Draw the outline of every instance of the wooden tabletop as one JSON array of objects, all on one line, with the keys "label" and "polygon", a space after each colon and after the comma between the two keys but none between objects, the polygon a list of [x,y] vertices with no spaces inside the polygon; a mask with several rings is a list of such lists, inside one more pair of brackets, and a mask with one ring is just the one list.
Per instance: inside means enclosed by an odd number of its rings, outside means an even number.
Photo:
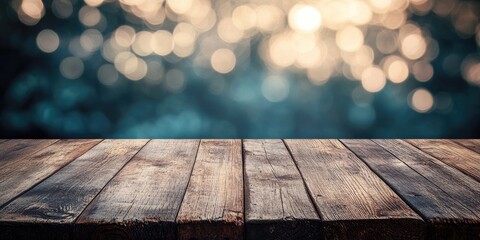
[{"label": "wooden tabletop", "polygon": [[316,140],[115,140],[108,139],[62,140],[5,140],[0,140],[0,239],[278,239],[480,239],[480,140],[338,140],[334,139]]}]

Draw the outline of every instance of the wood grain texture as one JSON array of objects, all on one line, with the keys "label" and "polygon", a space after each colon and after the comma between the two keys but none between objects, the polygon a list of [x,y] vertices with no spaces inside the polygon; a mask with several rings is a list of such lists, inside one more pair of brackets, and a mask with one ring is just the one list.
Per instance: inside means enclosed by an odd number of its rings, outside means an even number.
[{"label": "wood grain texture", "polygon": [[[428,224],[428,239],[463,239],[478,236],[478,217],[471,209],[479,209],[475,205],[480,199],[471,199],[471,197],[477,196],[479,189],[477,183],[460,172],[432,158],[410,145],[400,140],[375,140],[376,142],[369,140],[341,140],[344,144],[356,154],[374,171],[380,176],[411,206],[422,215]],[[466,194],[470,199],[461,199],[460,193]],[[462,184],[461,180],[465,180],[465,184]]]},{"label": "wood grain texture", "polygon": [[324,227],[324,235],[326,239],[420,239],[424,237],[423,232],[424,228],[420,217],[405,203],[374,173],[359,159],[342,144],[337,140],[285,140],[304,179],[308,190],[320,212]]},{"label": "wood grain texture", "polygon": [[321,221],[309,197],[300,174],[282,140],[244,140],[243,144],[244,148],[245,180],[245,209],[246,239],[319,239],[322,237],[321,232]]},{"label": "wood grain texture", "polygon": [[0,144],[0,166],[2,166],[16,160],[21,159],[29,155],[31,155],[38,151],[43,149],[59,140],[55,139],[13,139],[8,141],[7,141]]},{"label": "wood grain texture", "polygon": [[453,141],[457,143],[478,153],[480,153],[480,139],[455,139],[451,141]]},{"label": "wood grain texture", "polygon": [[449,165],[458,169],[464,173],[470,176],[480,182],[480,154],[462,146],[451,141],[452,140],[432,139],[417,139],[415,140],[405,140],[425,152]]},{"label": "wood grain texture", "polygon": [[196,160],[189,184],[177,218],[179,239],[243,239],[243,177],[241,144],[241,140],[202,140],[198,152]]},{"label": "wood grain texture", "polygon": [[199,143],[199,140],[152,140],[113,178],[105,188],[92,202],[82,214],[76,222],[75,231],[75,239],[112,239],[116,237],[124,239],[176,239],[175,219],[177,215],[190,177]]},{"label": "wood grain texture", "polygon": [[8,141],[8,139],[0,139],[0,144],[4,142]]},{"label": "wood grain texture", "polygon": [[13,158],[7,159],[0,169],[0,199],[0,207],[2,206],[12,199],[49,176],[56,171],[81,155],[101,141],[99,140],[61,140],[57,142],[31,154],[23,154],[27,156],[20,158]]},{"label": "wood grain texture", "polygon": [[[148,141],[144,140],[105,140],[74,161],[67,165],[51,176],[10,203],[0,210],[0,239],[72,239],[73,223],[84,209],[109,181],[139,150]],[[25,226],[22,231],[17,231],[21,225]]]}]

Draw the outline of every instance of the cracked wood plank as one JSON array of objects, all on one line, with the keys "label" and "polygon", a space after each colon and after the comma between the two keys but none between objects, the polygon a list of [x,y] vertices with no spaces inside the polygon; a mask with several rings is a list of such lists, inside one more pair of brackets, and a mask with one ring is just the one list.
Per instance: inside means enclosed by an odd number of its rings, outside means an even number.
[{"label": "cracked wood plank", "polygon": [[435,139],[418,139],[414,140],[406,140],[406,141],[434,157],[451,166],[456,168],[466,174],[480,182],[480,154],[453,142],[449,140]]},{"label": "cracked wood plank", "polygon": [[176,221],[178,225],[178,239],[243,239],[243,192],[242,152],[241,140],[201,140],[196,160],[189,184]]},{"label": "cracked wood plank", "polygon": [[337,140],[285,140],[300,171],[317,208],[320,212],[324,228],[324,238],[329,239],[422,239],[424,229],[421,218],[390,188],[356,156]]},{"label": "cracked wood plank", "polygon": [[428,155],[411,145],[401,140],[341,140],[374,171],[380,176],[411,206],[420,213],[427,222],[429,239],[466,239],[478,237],[480,233],[479,217],[480,207],[480,184],[459,171]]},{"label": "cracked wood plank", "polygon": [[190,177],[199,143],[199,140],[152,140],[116,175],[86,209],[75,223],[75,239],[112,239],[117,236],[126,239],[176,239],[176,232],[175,219],[177,215]]},{"label": "cracked wood plank", "polygon": [[11,162],[16,161],[23,158],[35,153],[56,142],[59,139],[14,139],[6,141],[0,144],[0,167]]},{"label": "cracked wood plank", "polygon": [[[5,162],[0,169],[0,193],[0,206],[2,206],[58,170],[81,155],[100,142],[102,140],[61,140],[38,151],[33,151],[33,154],[29,154],[22,158],[14,158],[6,159]],[[46,144],[40,140],[40,145]]]},{"label": "cracked wood plank", "polygon": [[293,161],[282,140],[244,140],[243,144],[244,148],[245,174],[245,203],[246,239],[321,239],[321,221],[309,197],[300,174]]},{"label": "cracked wood plank", "polygon": [[109,181],[138,151],[148,140],[104,140],[84,154],[45,180],[11,202],[0,210],[0,239],[72,239],[73,223],[85,208]]}]

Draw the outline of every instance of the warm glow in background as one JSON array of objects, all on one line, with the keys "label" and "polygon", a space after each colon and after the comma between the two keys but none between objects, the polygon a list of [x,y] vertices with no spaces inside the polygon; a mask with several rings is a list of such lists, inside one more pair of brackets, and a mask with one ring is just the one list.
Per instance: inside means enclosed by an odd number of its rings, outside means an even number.
[{"label": "warm glow in background", "polygon": [[1,67],[2,73],[0,118],[3,137],[234,137],[286,137],[480,137],[480,2],[455,0],[328,0],[306,1],[280,0],[232,1],[188,0],[10,0],[1,2]]}]

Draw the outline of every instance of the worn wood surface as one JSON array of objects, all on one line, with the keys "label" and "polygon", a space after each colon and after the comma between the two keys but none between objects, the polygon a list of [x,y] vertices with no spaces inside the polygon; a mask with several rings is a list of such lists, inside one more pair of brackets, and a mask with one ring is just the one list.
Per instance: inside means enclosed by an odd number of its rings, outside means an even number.
[{"label": "worn wood surface", "polygon": [[474,151],[478,153],[480,153],[480,139],[455,139],[451,141],[453,141],[461,145]]},{"label": "worn wood surface", "polygon": [[0,143],[2,143],[8,141],[8,139],[0,139]]},{"label": "worn wood surface", "polygon": [[458,169],[464,173],[470,176],[480,182],[480,154],[451,141],[452,140],[432,139],[417,139],[415,140],[406,140],[410,143],[425,152],[449,165]]},{"label": "worn wood surface", "polygon": [[456,140],[252,140],[232,140],[6,140],[0,140],[0,239],[276,239],[480,239],[480,182],[478,176],[480,168],[479,139]]},{"label": "worn wood surface", "polygon": [[105,188],[90,204],[77,221],[75,229],[75,239],[111,239],[118,236],[128,239],[176,239],[176,231],[174,223],[190,177],[199,143],[199,140],[151,140],[109,183]]},{"label": "worn wood surface", "polygon": [[282,140],[244,140],[243,144],[244,148],[245,174],[245,199],[246,237],[250,239],[317,239],[321,238],[321,225],[320,219],[309,197],[300,174],[293,161]]},{"label": "worn wood surface", "polygon": [[178,239],[243,239],[243,184],[242,151],[241,140],[202,140],[200,144],[195,164],[186,193],[177,218],[178,228]]},{"label": "worn wood surface", "polygon": [[479,199],[480,184],[457,170],[452,168],[420,151],[407,143],[399,140],[346,140],[341,141],[356,154],[375,172],[386,182],[413,208],[421,214],[428,224],[429,238],[438,239],[466,239],[478,236],[478,218],[477,213],[480,205],[477,206]]},{"label": "worn wood surface", "polygon": [[[107,183],[137,152],[148,141],[144,140],[104,140],[89,151],[19,197],[0,210],[0,231],[1,239],[71,239],[73,228],[72,224],[85,208]],[[33,223],[25,231],[17,231],[28,222]],[[61,224],[62,228],[57,231],[57,226]]]},{"label": "worn wood surface", "polygon": [[330,239],[354,239],[421,239],[423,235],[422,219],[412,210],[376,175],[359,159],[337,140],[285,140],[301,173],[314,202],[319,210],[323,221],[325,238]]},{"label": "worn wood surface", "polygon": [[0,143],[0,165],[6,164],[6,163],[18,160],[23,158],[45,148],[46,147],[54,143],[59,140],[53,139],[45,139],[41,140],[27,139],[13,139],[5,142]]},{"label": "worn wood surface", "polygon": [[[101,140],[61,140],[51,145],[49,141],[41,140],[38,145],[33,142],[23,142],[19,145],[25,147],[21,148],[8,146],[8,149],[12,149],[12,152],[16,152],[15,157],[10,154],[4,154],[10,157],[0,161],[0,195],[0,207],[18,195],[27,190],[47,177],[65,165],[78,157],[87,151]],[[28,149],[32,150],[34,154],[29,154]],[[10,142],[17,142],[17,140],[13,140]]]}]

